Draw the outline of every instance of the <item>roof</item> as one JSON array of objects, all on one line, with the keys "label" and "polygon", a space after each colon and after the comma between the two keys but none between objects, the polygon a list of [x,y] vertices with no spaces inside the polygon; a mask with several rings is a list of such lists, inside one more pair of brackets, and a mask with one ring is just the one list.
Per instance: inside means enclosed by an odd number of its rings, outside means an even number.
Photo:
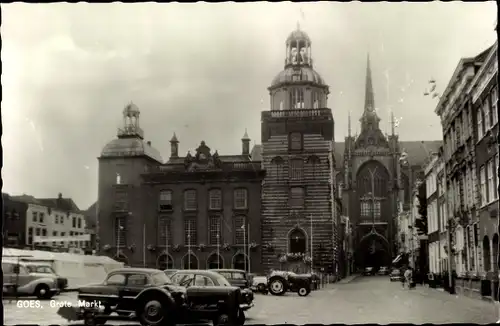
[{"label": "roof", "polygon": [[[421,166],[425,164],[430,154],[439,152],[439,147],[442,146],[443,142],[439,140],[440,141],[402,141],[399,143],[401,150],[405,150],[413,166]],[[345,142],[335,142],[334,146],[335,150],[334,155],[336,164],[336,168],[343,168],[343,159],[345,148]],[[251,156],[252,160],[258,161],[262,161],[262,145],[254,145],[254,148],[252,149]]]},{"label": "roof", "polygon": [[287,38],[286,43],[290,43],[291,41],[300,40],[304,40],[310,43],[311,43],[311,41],[307,33],[299,29],[299,27],[297,27],[297,29],[290,33],[288,37]]},{"label": "roof", "polygon": [[192,269],[188,270],[177,270],[176,273],[180,273],[184,272],[189,273],[194,273],[202,275],[220,275],[216,272],[211,270],[197,270]]},{"label": "roof", "polygon": [[101,152],[101,157],[126,157],[145,156],[150,158],[158,162],[163,163],[163,160],[159,151],[153,147],[148,143],[139,137],[127,137],[123,138],[118,138],[111,141],[105,146]]},{"label": "roof", "polygon": [[[308,66],[298,66],[291,67],[289,66],[276,75],[271,84],[269,88],[273,88],[285,83],[299,83],[303,84],[305,82],[313,83],[322,86],[327,86],[324,80],[319,73],[315,71],[312,67]],[[299,75],[299,80],[292,80],[293,76],[297,76],[295,75]]]},{"label": "roof", "polygon": [[86,223],[87,226],[92,226],[96,224],[97,220],[96,212],[97,206],[97,201],[94,203],[86,210],[84,212]]},{"label": "roof", "polygon": [[37,199],[37,201],[41,203],[44,206],[65,211],[76,212],[83,213],[74,202],[71,198],[64,198],[60,197],[62,198],[45,198]]},{"label": "roof", "polygon": [[[245,162],[249,162],[253,161],[249,155],[221,155],[218,157],[222,162],[223,163],[232,163]],[[168,162],[165,164],[184,164],[185,162],[186,157],[177,157],[175,158],[170,158]]]},{"label": "roof", "polygon": [[9,199],[13,201],[18,201],[23,202],[28,204],[32,204],[43,205],[42,203],[37,200],[34,196],[23,194],[24,195],[10,196],[9,195]]},{"label": "roof", "polygon": [[118,273],[123,272],[127,272],[136,273],[134,272],[141,273],[154,273],[163,272],[157,269],[147,268],[119,268],[112,271],[114,273],[118,272]]},{"label": "roof", "polygon": [[238,269],[210,269],[210,271],[219,272],[241,272],[246,273],[246,271]]}]

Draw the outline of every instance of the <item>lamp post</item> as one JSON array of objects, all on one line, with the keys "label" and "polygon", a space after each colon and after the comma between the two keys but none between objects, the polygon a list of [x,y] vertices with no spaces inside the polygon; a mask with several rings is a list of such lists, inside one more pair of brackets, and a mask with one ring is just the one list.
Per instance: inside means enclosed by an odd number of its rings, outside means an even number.
[{"label": "lamp post", "polygon": [[166,269],[169,269],[169,260],[168,243],[169,239],[168,234],[168,224],[166,219],[165,222],[165,246],[166,264]]},{"label": "lamp post", "polygon": [[120,253],[120,234],[122,229],[123,231],[123,226],[121,226],[121,221],[122,220],[118,219],[118,224],[117,241],[116,247],[117,249],[116,256],[119,257]]},{"label": "lamp post", "polygon": [[216,237],[217,241],[217,249],[218,269],[220,269],[220,231],[219,233],[220,229],[220,224],[219,227],[217,231]]},{"label": "lamp post", "polygon": [[243,222],[243,226],[242,224],[241,228],[243,231],[243,244],[244,262],[244,270],[247,271],[247,265],[246,248],[246,233],[245,222]]},{"label": "lamp post", "polygon": [[190,271],[191,267],[191,232],[190,223],[188,223],[188,237],[187,235],[188,241],[188,268]]}]

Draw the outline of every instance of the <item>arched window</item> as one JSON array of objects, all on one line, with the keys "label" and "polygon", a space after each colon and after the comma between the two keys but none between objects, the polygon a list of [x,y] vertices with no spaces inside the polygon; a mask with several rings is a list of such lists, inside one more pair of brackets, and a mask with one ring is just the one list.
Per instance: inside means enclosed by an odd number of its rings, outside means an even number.
[{"label": "arched window", "polygon": [[247,270],[248,263],[248,259],[246,262],[246,257],[247,256],[241,253],[237,253],[233,258],[233,268],[236,269],[243,270]]},{"label": "arched window", "polygon": [[219,189],[211,189],[209,192],[209,209],[212,210],[220,210],[222,207],[222,191]]},{"label": "arched window", "polygon": [[169,255],[163,254],[159,256],[157,262],[157,268],[161,270],[172,269],[174,268],[173,260],[171,256]]},{"label": "arched window", "polygon": [[183,269],[187,270],[192,269],[198,269],[198,259],[194,254],[190,253],[187,253],[183,258]]},{"label": "arched window", "polygon": [[312,179],[316,179],[316,178],[321,176],[320,165],[321,162],[318,156],[314,155],[308,157],[307,162],[310,172],[311,170],[311,175]]},{"label": "arched window", "polygon": [[207,260],[207,268],[210,269],[220,269],[224,268],[224,263],[222,258],[219,254],[215,253],[214,253],[210,255]]},{"label": "arched window", "polygon": [[290,231],[288,242],[289,240],[289,252],[292,253],[305,253],[307,249],[307,244],[305,235],[303,231],[299,229],[294,229],[291,233]]},{"label": "arched window", "polygon": [[493,261],[492,263],[494,271],[497,272],[500,266],[500,260],[498,260],[498,253],[499,241],[499,237],[497,233],[495,233],[493,237],[492,246],[493,257]]},{"label": "arched window", "polygon": [[270,176],[272,176],[276,179],[277,183],[283,179],[283,172],[284,160],[279,156],[277,156],[272,159],[270,163]]}]

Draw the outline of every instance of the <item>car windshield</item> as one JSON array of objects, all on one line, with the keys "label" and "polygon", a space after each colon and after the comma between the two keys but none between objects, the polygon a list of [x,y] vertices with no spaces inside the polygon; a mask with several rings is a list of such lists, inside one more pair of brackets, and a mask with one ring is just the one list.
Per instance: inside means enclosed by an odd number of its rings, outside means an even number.
[{"label": "car windshield", "polygon": [[163,272],[152,274],[151,277],[155,285],[173,284],[172,280]]},{"label": "car windshield", "polygon": [[217,282],[219,285],[220,286],[231,286],[231,285],[225,277],[221,275],[216,273],[215,277]]}]

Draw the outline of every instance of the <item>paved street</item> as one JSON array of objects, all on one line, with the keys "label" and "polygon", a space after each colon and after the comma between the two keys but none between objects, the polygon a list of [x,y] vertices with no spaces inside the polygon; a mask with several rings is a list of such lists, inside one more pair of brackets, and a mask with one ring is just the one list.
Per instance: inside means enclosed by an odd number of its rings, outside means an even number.
[{"label": "paved street", "polygon": [[[282,297],[256,295],[256,306],[247,313],[247,324],[276,324],[291,323],[295,324],[318,323],[328,324],[333,323],[344,323],[348,324],[365,323],[413,323],[417,324],[430,323],[473,323],[484,324],[498,321],[498,307],[488,302],[462,297],[453,296],[433,289],[419,287],[414,290],[403,290],[399,282],[389,282],[387,277],[376,277],[361,277],[347,284],[334,284],[328,288],[313,292],[309,297],[302,298],[296,294],[292,293]],[[68,323],[56,314],[57,307],[49,307],[49,302],[44,302],[42,308],[17,308],[15,303],[4,302],[6,325],[23,324],[39,324],[43,325]],[[76,296],[72,294],[65,294],[55,298],[60,301],[67,300],[76,303]],[[108,322],[117,325],[128,324],[123,322]]]}]

